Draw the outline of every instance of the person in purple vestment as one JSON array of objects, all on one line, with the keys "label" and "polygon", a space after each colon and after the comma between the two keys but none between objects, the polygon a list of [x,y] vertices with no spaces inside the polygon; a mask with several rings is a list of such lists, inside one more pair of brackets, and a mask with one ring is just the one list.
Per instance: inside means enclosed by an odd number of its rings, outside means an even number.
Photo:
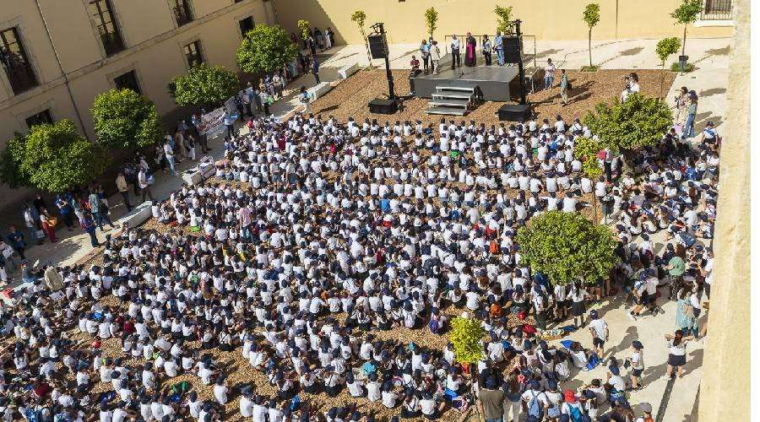
[{"label": "person in purple vestment", "polygon": [[476,66],[476,51],[477,41],[468,31],[466,39],[466,43],[465,66],[471,67]]}]

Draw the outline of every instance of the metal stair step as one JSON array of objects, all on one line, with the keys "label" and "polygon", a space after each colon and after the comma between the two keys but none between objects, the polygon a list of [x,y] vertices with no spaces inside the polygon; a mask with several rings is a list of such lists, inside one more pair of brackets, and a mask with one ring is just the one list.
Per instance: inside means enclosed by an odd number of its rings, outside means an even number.
[{"label": "metal stair step", "polygon": [[432,99],[452,99],[450,98],[458,99],[462,99],[471,100],[473,96],[472,94],[457,92],[448,92],[440,93],[442,92],[437,92],[432,94]]},{"label": "metal stair step", "polygon": [[425,113],[429,114],[446,115],[453,115],[464,116],[467,112],[467,110],[462,108],[445,107],[437,106],[433,106],[435,107],[430,107],[425,110]]},{"label": "metal stair step", "polygon": [[445,98],[440,99],[435,99],[429,100],[429,106],[460,107],[466,108],[471,104],[469,99]]},{"label": "metal stair step", "polygon": [[436,91],[440,93],[440,92],[447,91],[452,91],[467,92],[472,93],[476,92],[474,87],[469,87],[447,86],[436,86]]}]

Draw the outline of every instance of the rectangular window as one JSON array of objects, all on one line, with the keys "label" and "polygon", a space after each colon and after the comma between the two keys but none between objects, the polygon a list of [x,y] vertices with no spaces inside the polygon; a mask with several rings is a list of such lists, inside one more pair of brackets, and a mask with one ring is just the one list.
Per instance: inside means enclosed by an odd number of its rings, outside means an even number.
[{"label": "rectangular window", "polygon": [[18,29],[15,27],[0,31],[0,60],[4,68],[13,91],[16,96],[38,85],[38,82],[19,35]]},{"label": "rectangular window", "polygon": [[189,67],[198,66],[204,62],[202,55],[200,41],[194,41],[184,47],[185,56]]},{"label": "rectangular window", "polygon": [[244,36],[250,31],[254,29],[255,25],[252,15],[239,21],[239,24],[242,35]]},{"label": "rectangular window", "polygon": [[25,120],[28,127],[30,130],[34,126],[42,124],[53,124],[53,120],[49,109],[45,110],[29,117]]},{"label": "rectangular window", "polygon": [[703,9],[700,20],[728,20],[732,19],[732,0],[705,0]]},{"label": "rectangular window", "polygon": [[89,10],[95,21],[99,35],[107,56],[113,55],[121,51],[125,48],[117,23],[113,15],[113,11],[110,0],[90,0],[89,5]]},{"label": "rectangular window", "polygon": [[190,9],[188,0],[172,0],[172,5],[176,20],[178,26],[182,26],[193,21],[193,17],[191,9]]},{"label": "rectangular window", "polygon": [[131,70],[115,78],[114,81],[115,87],[118,89],[129,89],[141,95],[141,90],[137,79],[135,70]]}]

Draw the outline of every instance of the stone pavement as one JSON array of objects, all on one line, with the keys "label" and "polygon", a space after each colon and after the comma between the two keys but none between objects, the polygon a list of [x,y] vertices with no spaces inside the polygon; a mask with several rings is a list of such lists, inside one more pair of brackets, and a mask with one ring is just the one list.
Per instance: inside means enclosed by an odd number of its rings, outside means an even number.
[{"label": "stone pavement", "polygon": [[[634,322],[627,317],[621,295],[613,300],[605,302],[597,309],[610,326],[610,338],[607,346],[608,354],[622,359],[630,355],[632,340],[639,339],[645,345],[644,360],[647,368],[644,373],[644,390],[630,394],[632,403],[648,402],[653,405],[658,421],[688,421],[699,390],[704,343],[707,339],[691,343],[688,348],[685,378],[669,382],[661,378],[666,372],[667,348],[664,337],[675,330],[675,302],[662,304],[664,313],[654,317],[648,315]],[[685,86],[696,91],[700,97],[697,121],[697,131],[709,120],[713,120],[720,131],[725,118],[730,39],[689,39],[687,43],[687,52],[697,67],[694,72],[678,76],[670,90],[669,99],[673,98],[680,87]],[[659,68],[660,64],[654,52],[656,40],[595,41],[593,50],[594,62],[605,69],[628,69]],[[71,265],[93,252],[87,235],[77,228],[70,232],[64,229],[59,230],[59,243],[31,247],[26,253],[31,262]],[[559,67],[578,68],[588,64],[588,53],[585,40],[568,42],[538,42],[536,63],[541,67],[550,56]],[[341,67],[355,63],[366,66],[368,61],[365,47],[360,44],[332,48],[330,52],[318,56],[321,62],[320,76],[323,81],[337,83],[337,72]],[[272,105],[272,113],[277,117],[286,118],[302,107],[296,99],[298,90],[302,85],[308,88],[316,85],[312,75],[304,75],[288,86],[289,95]],[[390,45],[391,67],[396,68],[407,68],[412,54],[416,54],[418,45]],[[157,200],[164,199],[182,184],[182,178],[159,174],[152,190]],[[605,378],[604,367],[597,367],[593,371],[577,373],[563,388],[576,388],[594,378]],[[126,212],[119,195],[109,199],[112,209],[112,218],[117,219]],[[571,334],[568,339],[580,341],[587,346],[591,344],[591,338],[587,328]],[[210,141],[214,157],[219,158],[223,152],[221,138]],[[661,233],[653,237],[658,252],[663,247],[664,237]],[[186,161],[177,166],[179,171],[192,165]],[[383,65],[381,60],[373,60],[375,66]],[[98,232],[99,239],[104,239],[104,233]]]}]

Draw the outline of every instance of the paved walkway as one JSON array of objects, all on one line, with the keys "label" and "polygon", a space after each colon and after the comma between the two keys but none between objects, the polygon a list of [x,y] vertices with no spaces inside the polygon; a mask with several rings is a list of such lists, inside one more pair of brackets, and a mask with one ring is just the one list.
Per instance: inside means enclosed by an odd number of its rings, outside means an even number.
[{"label": "paved walkway", "polygon": [[[606,349],[620,359],[630,355],[630,342],[636,338],[644,343],[646,370],[643,377],[646,388],[630,395],[632,403],[649,402],[659,411],[657,421],[688,421],[697,395],[702,371],[701,366],[705,340],[689,344],[685,378],[670,383],[662,378],[666,370],[667,349],[663,334],[672,334],[675,328],[675,304],[671,302],[663,305],[664,313],[655,317],[647,316],[634,322],[627,317],[621,296],[597,309],[610,326],[611,335]],[[719,129],[725,120],[729,39],[688,40],[687,52],[698,67],[694,72],[677,76],[668,98],[673,98],[678,88],[685,86],[696,91],[700,97],[697,125],[699,131],[708,120],[714,121]],[[626,40],[595,43],[593,51],[595,63],[609,69],[630,69],[659,68],[659,63],[654,52],[656,40]],[[31,262],[71,265],[92,252],[87,235],[77,228],[71,232],[59,230],[60,241],[55,244],[48,243],[30,248],[26,254]],[[538,44],[536,59],[541,66],[549,56],[561,67],[578,68],[587,64],[588,54],[584,41],[570,42],[542,42]],[[328,53],[319,56],[322,63],[319,77],[328,83],[337,81],[337,70],[354,62],[366,67],[367,59],[365,47],[360,44],[334,48]],[[297,91],[302,86],[311,87],[316,84],[312,75],[305,75],[289,85],[290,95],[271,106],[274,116],[285,118],[301,106],[297,101]],[[182,178],[159,174],[153,189],[156,199],[164,199],[182,184]],[[407,68],[411,55],[416,53],[417,45],[392,45],[390,51],[392,68]],[[581,372],[566,384],[565,388],[576,388],[592,379],[605,377],[605,368],[599,367],[589,372]],[[111,197],[113,218],[118,219],[125,211],[120,197]],[[584,329],[567,337],[589,345],[591,341],[590,333]],[[223,151],[221,139],[210,141],[214,157],[219,158]],[[653,237],[658,249],[663,247],[663,234]],[[193,165],[186,161],[179,165],[179,171]],[[102,239],[105,233],[98,232],[98,237]],[[373,61],[377,66],[382,61]]]}]

